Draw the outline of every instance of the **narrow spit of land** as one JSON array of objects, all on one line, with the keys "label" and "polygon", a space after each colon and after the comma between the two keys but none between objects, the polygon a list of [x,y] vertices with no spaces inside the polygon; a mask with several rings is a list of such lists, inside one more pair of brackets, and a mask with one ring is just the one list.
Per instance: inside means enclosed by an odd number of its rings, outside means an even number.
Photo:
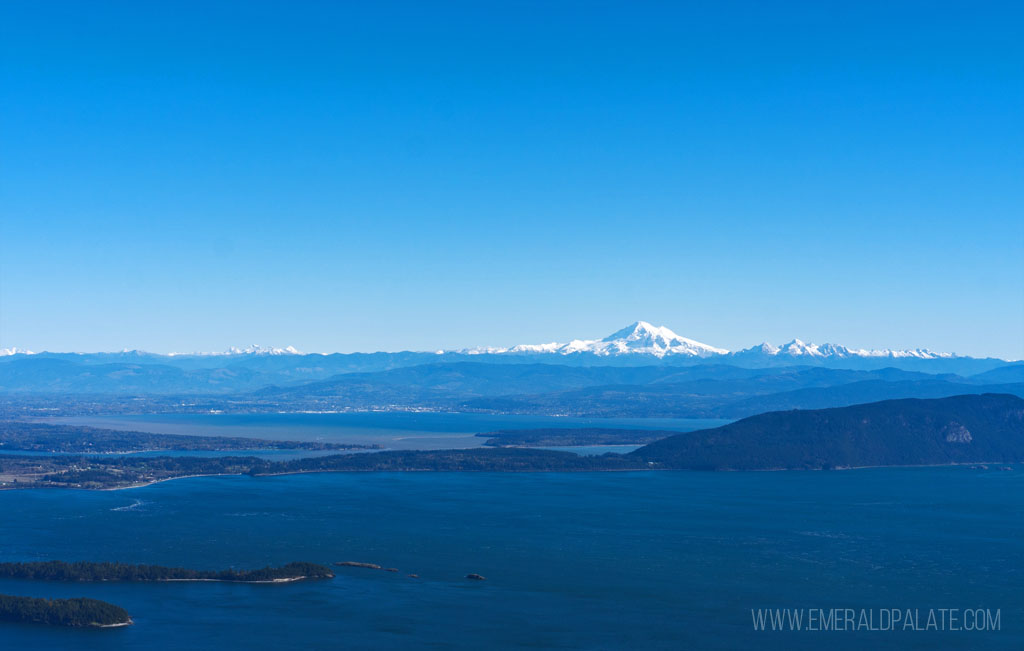
[{"label": "narrow spit of land", "polygon": [[377,447],[318,441],[293,441],[238,437],[162,434],[134,431],[123,431],[71,425],[60,425],[14,421],[0,421],[0,450],[42,452],[62,454],[110,454],[163,451],[303,450],[323,451],[336,450],[372,449]]},{"label": "narrow spit of land", "polygon": [[215,581],[245,583],[281,583],[303,580],[333,578],[335,573],[327,566],[306,562],[294,562],[278,567],[268,567],[252,570],[241,570],[231,569],[216,571],[199,570],[151,565],[140,565],[106,562],[78,562],[47,561],[22,563],[0,563],[0,578],[51,581],[86,582],[108,581],[131,582],[166,581]]},{"label": "narrow spit of land", "polygon": [[[22,563],[0,563],[0,578],[46,581],[85,582],[215,581],[240,583],[275,584],[304,580],[334,578],[334,572],[327,566],[305,562],[294,562],[278,567],[268,567],[252,570],[234,570],[208,571],[150,565],[137,565],[103,562],[77,562],[47,561]],[[127,611],[116,605],[90,598],[50,599],[5,595],[0,595],[0,622],[36,623],[57,626],[115,628],[131,625],[132,621]]]}]

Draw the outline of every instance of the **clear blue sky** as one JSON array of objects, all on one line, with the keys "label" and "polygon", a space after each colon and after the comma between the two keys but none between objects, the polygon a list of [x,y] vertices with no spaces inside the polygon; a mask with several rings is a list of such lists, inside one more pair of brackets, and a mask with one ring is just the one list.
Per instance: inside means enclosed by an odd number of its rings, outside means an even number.
[{"label": "clear blue sky", "polygon": [[752,3],[92,2],[4,2],[0,11],[0,211],[0,345],[43,350],[217,350],[253,342],[318,351],[425,349],[599,337],[640,318],[726,349],[793,338],[863,347],[927,347],[969,354],[1024,358],[1024,12],[1020,3],[936,2]]}]

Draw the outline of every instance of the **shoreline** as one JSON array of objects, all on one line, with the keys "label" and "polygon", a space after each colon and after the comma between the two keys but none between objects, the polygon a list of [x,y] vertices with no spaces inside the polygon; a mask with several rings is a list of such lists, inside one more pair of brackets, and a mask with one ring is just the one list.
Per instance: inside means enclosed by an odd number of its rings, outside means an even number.
[{"label": "shoreline", "polygon": [[61,487],[52,487],[55,488],[70,488],[74,490],[116,491],[147,487],[159,483],[180,479],[184,479],[204,477],[233,476],[242,476],[246,473],[214,473],[212,474],[205,474],[185,475],[156,479],[151,481],[132,484],[124,486],[118,486],[106,488],[91,489],[87,488]]},{"label": "shoreline", "polygon": [[[564,470],[441,470],[419,469],[357,470],[306,470],[250,475],[254,478],[287,476],[307,474],[325,474],[348,473],[352,474],[389,473],[474,473],[489,472],[501,474],[529,474],[572,473],[673,472],[714,473],[813,472],[850,471],[886,468],[899,468],[903,469],[924,468],[987,466],[1013,466],[1024,462],[986,461],[933,464],[908,464],[849,466],[839,466],[829,469],[817,468],[813,469],[791,468],[737,469],[707,470],[639,467],[635,468]],[[249,473],[212,473],[175,476],[122,486],[99,488],[86,488],[67,486],[12,486],[0,487],[0,490],[56,489],[90,491],[116,491],[143,488],[172,480],[211,477],[241,477]]]},{"label": "shoreline", "polygon": [[238,455],[230,453],[265,453],[276,452],[293,453],[310,452],[339,453],[362,451],[378,451],[383,449],[376,445],[349,444],[335,448],[274,447],[254,448],[160,448],[117,451],[68,451],[25,449],[12,448],[0,444],[0,453],[11,456],[43,456],[66,457],[84,456],[88,457],[119,456],[127,456],[139,454],[165,453],[169,456],[189,456],[173,453],[208,453],[223,453],[219,456],[253,456],[251,455]]},{"label": "shoreline", "polygon": [[[254,580],[250,581],[244,580],[220,579],[210,578],[197,578],[191,579],[187,578],[179,579],[158,579],[151,582],[218,582],[248,584],[277,584],[294,582],[309,579],[306,575],[297,577],[290,577],[262,580]],[[149,581],[134,581],[140,583]]]}]

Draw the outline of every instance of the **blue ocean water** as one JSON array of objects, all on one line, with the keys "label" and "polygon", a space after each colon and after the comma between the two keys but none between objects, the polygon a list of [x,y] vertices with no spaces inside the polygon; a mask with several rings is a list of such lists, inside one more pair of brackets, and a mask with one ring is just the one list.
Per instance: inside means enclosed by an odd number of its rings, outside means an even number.
[{"label": "blue ocean water", "polygon": [[[335,580],[279,585],[200,583],[132,584],[68,584],[2,580],[0,593],[54,597],[91,596],[124,606],[136,622],[125,629],[67,630],[31,625],[0,625],[0,649],[329,649],[338,648],[785,649],[1024,648],[1024,472],[951,468],[906,468],[827,472],[706,473],[349,473],[179,479],[137,489],[101,492],[38,490],[0,492],[0,560],[111,560],[207,568],[248,568],[291,561],[367,561],[400,568],[400,574],[341,567]],[[1002,630],[991,632],[754,632],[750,609],[767,607],[854,608],[1000,608]],[[470,571],[488,577],[483,583],[464,579]]]}]

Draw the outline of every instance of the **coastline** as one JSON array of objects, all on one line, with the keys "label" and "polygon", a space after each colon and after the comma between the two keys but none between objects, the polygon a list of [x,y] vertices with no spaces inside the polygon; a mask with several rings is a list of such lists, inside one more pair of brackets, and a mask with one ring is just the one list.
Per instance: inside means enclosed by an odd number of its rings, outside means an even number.
[{"label": "coastline", "polygon": [[[612,473],[637,472],[740,473],[852,471],[886,468],[902,468],[907,469],[920,468],[991,466],[1012,466],[1024,462],[986,461],[978,461],[966,463],[870,465],[862,466],[839,466],[828,469],[778,468],[705,470],[643,467],[631,468],[565,470],[441,470],[419,469],[357,470],[302,470],[251,475],[255,478],[309,474],[360,473],[468,473],[491,472],[506,474],[551,473]],[[142,488],[165,482],[181,479],[212,477],[240,477],[248,473],[212,473],[185,475],[163,478],[129,485],[103,488],[85,488],[65,486],[9,486],[0,489],[2,490],[57,489],[95,491],[117,491]]]},{"label": "coastline", "polygon": [[[204,474],[184,475],[172,477],[168,477],[145,482],[141,482],[124,486],[118,486],[106,488],[91,489],[87,488],[62,487],[58,486],[53,488],[70,488],[76,490],[116,491],[147,487],[159,483],[180,479],[184,479],[204,477],[231,476],[241,476],[246,473],[214,473],[210,474]],[[39,487],[42,488],[50,488],[52,487]]]},{"label": "coastline", "polygon": [[181,579],[158,579],[152,582],[217,582],[232,583],[255,584],[277,584],[294,582],[309,579],[309,576],[300,576],[298,577],[289,577],[273,579],[248,581],[244,580],[219,579],[209,578]]}]

